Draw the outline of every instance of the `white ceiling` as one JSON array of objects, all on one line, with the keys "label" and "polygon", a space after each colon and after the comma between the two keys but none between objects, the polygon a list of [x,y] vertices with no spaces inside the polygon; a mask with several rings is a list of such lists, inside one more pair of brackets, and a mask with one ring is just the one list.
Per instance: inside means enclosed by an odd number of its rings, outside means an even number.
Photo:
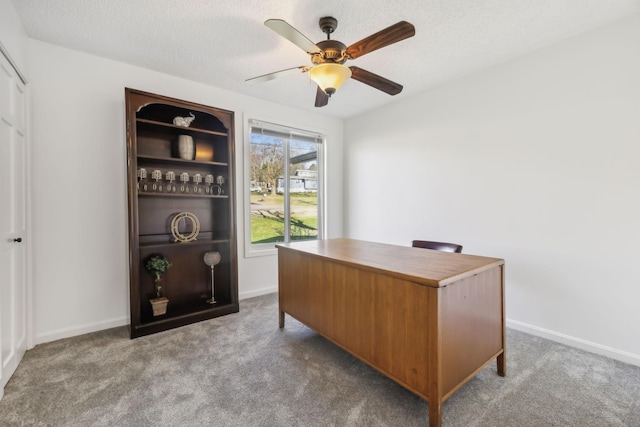
[{"label": "white ceiling", "polygon": [[[347,118],[406,97],[444,82],[504,61],[640,11],[640,0],[281,0],[47,0],[12,0],[29,36],[35,39],[219,87],[247,95],[343,118]],[[347,62],[402,84],[404,92],[393,97],[354,80],[348,80],[324,108],[314,108],[315,88],[304,73],[254,85],[245,85],[245,79],[292,67],[311,64],[306,53],[262,24],[269,18],[282,18],[316,43],[326,38],[317,25],[323,15],[338,18],[338,28],[331,37],[348,45],[401,20],[410,21],[416,28],[416,36]]]}]

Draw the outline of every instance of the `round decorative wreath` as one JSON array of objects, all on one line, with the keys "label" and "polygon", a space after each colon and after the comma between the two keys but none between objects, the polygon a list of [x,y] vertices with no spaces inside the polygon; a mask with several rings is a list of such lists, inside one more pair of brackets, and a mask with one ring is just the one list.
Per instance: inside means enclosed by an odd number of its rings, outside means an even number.
[{"label": "round decorative wreath", "polygon": [[[197,217],[193,214],[189,212],[182,212],[175,214],[171,222],[171,233],[174,238],[174,242],[180,242],[182,243],[187,242],[194,241],[198,235],[200,230],[200,223]],[[185,235],[179,231],[179,224],[181,220],[186,222],[186,220],[190,220],[192,225],[191,229],[191,233]]]}]

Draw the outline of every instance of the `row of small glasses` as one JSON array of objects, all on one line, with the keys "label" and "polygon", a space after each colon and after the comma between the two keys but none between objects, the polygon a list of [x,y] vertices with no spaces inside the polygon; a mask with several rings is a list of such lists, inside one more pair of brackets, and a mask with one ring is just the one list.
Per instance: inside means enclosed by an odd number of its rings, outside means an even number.
[{"label": "row of small glasses", "polygon": [[[151,173],[151,181],[148,180],[147,170],[144,168],[139,168],[137,172],[138,184],[137,183],[138,191],[144,192],[163,193],[205,194],[220,195],[224,193],[223,189],[223,185],[225,181],[223,176],[218,176],[214,178],[213,174],[208,174],[203,177],[202,174],[197,173],[191,176],[186,172],[183,172],[178,175],[172,171],[166,171],[164,175],[164,185],[163,182],[163,174],[161,170],[153,170]],[[177,177],[181,183],[175,182]],[[194,185],[189,185],[190,179]],[[204,179],[204,186],[202,184]]]}]

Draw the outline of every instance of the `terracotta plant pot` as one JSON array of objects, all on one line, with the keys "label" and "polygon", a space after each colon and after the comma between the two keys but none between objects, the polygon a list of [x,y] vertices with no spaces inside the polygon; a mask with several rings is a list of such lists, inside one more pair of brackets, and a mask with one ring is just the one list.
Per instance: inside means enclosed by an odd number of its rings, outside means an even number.
[{"label": "terracotta plant pot", "polygon": [[151,299],[150,302],[152,306],[154,316],[157,316],[166,314],[167,306],[169,300],[165,297],[158,297],[160,298]]}]

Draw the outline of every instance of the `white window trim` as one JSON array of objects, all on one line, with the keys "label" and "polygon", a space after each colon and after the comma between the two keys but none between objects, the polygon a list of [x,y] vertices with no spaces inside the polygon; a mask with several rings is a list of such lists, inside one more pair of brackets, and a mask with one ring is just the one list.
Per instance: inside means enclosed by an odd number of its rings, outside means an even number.
[{"label": "white window trim", "polygon": [[244,234],[243,238],[244,254],[245,258],[264,256],[272,256],[277,254],[276,243],[256,244],[251,244],[251,212],[250,193],[248,190],[250,186],[250,131],[249,120],[254,120],[307,131],[325,135],[325,137],[318,152],[318,163],[323,166],[317,169],[319,173],[318,180],[319,201],[318,214],[318,239],[326,239],[326,196],[325,191],[326,185],[326,174],[327,166],[325,161],[326,157],[326,139],[327,131],[316,127],[303,124],[290,122],[276,118],[266,118],[259,114],[253,114],[245,112],[243,116],[243,184],[240,191],[244,205],[244,211],[243,226]]}]

